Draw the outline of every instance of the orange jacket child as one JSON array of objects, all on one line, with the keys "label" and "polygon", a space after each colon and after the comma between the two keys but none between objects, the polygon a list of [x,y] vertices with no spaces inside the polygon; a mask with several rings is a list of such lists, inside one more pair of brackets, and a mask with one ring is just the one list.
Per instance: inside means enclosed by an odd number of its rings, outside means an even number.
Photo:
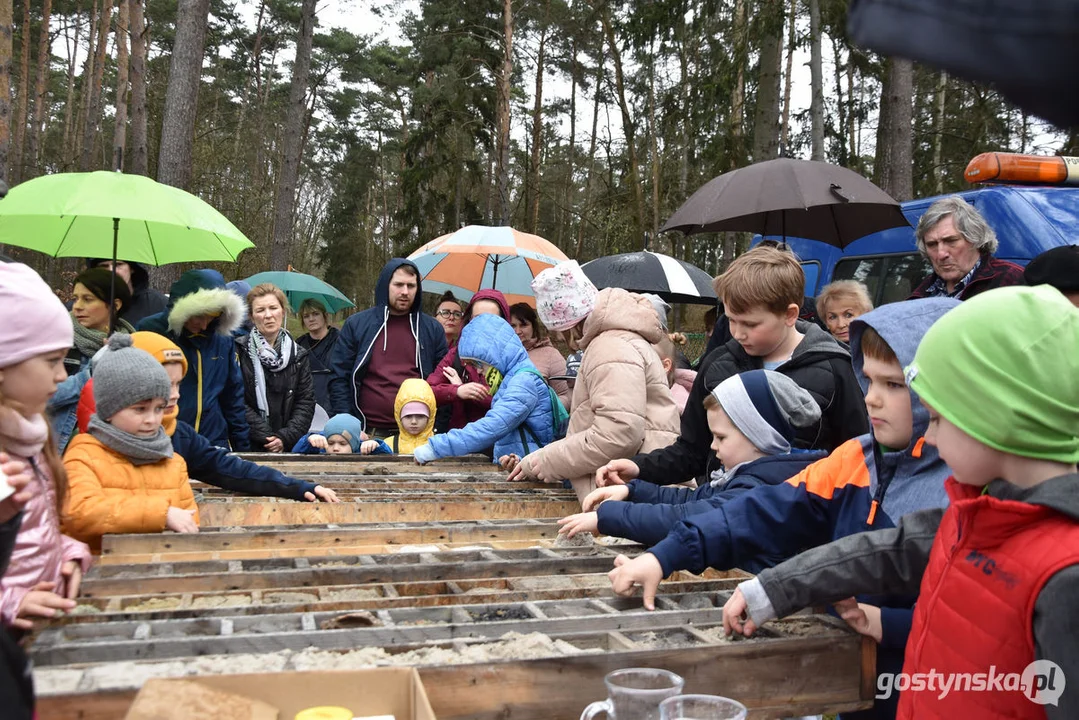
[{"label": "orange jacket child", "polygon": [[170,390],[170,382],[164,367],[148,353],[131,346],[130,336],[116,335],[109,339],[106,351],[94,361],[94,396],[97,412],[91,417],[87,433],[75,437],[65,450],[64,465],[68,475],[69,487],[63,522],[67,534],[89,544],[95,553],[100,553],[102,535],[109,533],[135,533],[158,532],[169,529],[181,532],[198,532],[198,514],[184,460],[173,452],[171,441],[162,426],[162,416]]}]

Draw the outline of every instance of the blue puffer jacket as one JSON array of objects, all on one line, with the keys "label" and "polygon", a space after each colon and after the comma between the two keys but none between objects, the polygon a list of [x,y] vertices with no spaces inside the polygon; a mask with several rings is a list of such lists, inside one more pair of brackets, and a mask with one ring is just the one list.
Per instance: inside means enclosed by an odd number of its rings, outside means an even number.
[{"label": "blue puffer jacket", "polygon": [[460,428],[432,436],[428,443],[436,458],[465,455],[493,447],[495,463],[501,455],[514,454],[522,457],[554,440],[552,413],[548,389],[509,323],[495,315],[481,315],[472,319],[463,329],[457,348],[462,360],[477,360],[498,370],[502,375],[502,380],[492,399],[491,408],[483,417]]},{"label": "blue puffer jacket", "polygon": [[[219,448],[231,446],[234,451],[248,450],[249,445],[249,428],[245,414],[243,377],[236,357],[232,333],[243,324],[247,311],[242,300],[226,288],[223,277],[215,270],[189,270],[171,287],[169,310],[146,318],[139,323],[138,329],[165,335],[179,346],[187,358],[189,369],[181,384],[178,419],[193,426],[197,432]],[[204,334],[193,335],[183,327],[193,316],[217,314]]]},{"label": "blue puffer jacket", "polygon": [[800,451],[794,453],[761,458],[737,467],[729,479],[719,485],[714,485],[705,478],[698,480],[704,484],[696,489],[676,486],[661,486],[637,479],[627,484],[630,494],[626,502],[604,502],[598,508],[598,531],[605,535],[629,539],[648,545],[653,545],[664,539],[676,525],[690,516],[707,512],[753,488],[763,485],[778,485],[795,476],[811,464],[827,456],[827,451]]},{"label": "blue puffer jacket", "polygon": [[[389,316],[389,284],[394,272],[402,266],[416,267],[411,261],[401,258],[393,258],[381,270],[375,293],[375,307],[350,316],[342,326],[330,360],[332,376],[329,382],[329,391],[333,414],[350,414],[360,419],[366,428],[366,419],[358,405],[359,390],[369,362],[371,348],[382,333]],[[422,312],[422,282],[419,282],[410,315],[410,323],[416,343],[417,378],[427,378],[448,351],[444,330],[436,319]]]},{"label": "blue puffer jacket", "polygon": [[245,495],[280,497],[303,501],[305,493],[314,491],[316,484],[287,476],[277,470],[250,462],[213,445],[186,422],[178,420],[172,438],[173,451],[186,461],[189,476],[204,483]]}]

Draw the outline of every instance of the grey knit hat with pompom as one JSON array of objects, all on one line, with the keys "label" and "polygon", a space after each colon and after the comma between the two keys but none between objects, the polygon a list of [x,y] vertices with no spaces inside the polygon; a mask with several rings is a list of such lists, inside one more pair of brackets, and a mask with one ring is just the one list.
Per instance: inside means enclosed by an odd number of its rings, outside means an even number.
[{"label": "grey knit hat with pompom", "polygon": [[93,367],[93,390],[97,416],[106,421],[123,409],[145,400],[153,398],[169,398],[172,383],[162,364],[146,351],[133,347],[130,335],[118,333],[110,337],[106,345],[96,358]]}]

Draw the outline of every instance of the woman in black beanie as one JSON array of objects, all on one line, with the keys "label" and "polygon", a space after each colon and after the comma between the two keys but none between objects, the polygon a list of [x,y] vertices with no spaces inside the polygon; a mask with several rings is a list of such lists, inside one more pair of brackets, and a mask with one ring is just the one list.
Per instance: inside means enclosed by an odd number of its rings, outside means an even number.
[{"label": "woman in black beanie", "polygon": [[[70,376],[87,366],[93,356],[104,344],[111,326],[114,332],[132,333],[134,329],[129,323],[119,317],[131,300],[130,290],[122,278],[116,278],[114,291],[112,273],[105,268],[92,268],[84,271],[75,278],[74,289],[74,301],[71,309],[72,321],[75,334],[75,345],[64,360],[65,368]],[[109,307],[110,292],[114,293],[113,308]]]}]

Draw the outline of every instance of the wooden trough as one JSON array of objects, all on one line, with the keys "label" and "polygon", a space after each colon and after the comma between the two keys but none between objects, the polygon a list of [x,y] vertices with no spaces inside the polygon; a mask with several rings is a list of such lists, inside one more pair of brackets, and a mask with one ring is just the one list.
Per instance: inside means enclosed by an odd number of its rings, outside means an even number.
[{"label": "wooden trough", "polygon": [[[669,668],[685,677],[687,691],[725,694],[742,700],[761,718],[868,708],[874,693],[874,647],[833,617],[809,615],[769,625],[755,640],[730,641],[722,636],[721,607],[744,573],[677,574],[663,583],[655,612],[644,611],[639,598],[615,598],[606,577],[617,553],[638,554],[641,546],[592,542],[566,547],[552,518],[577,509],[558,487],[510,484],[478,460],[454,461],[454,471],[405,463],[402,459],[274,458],[272,462],[286,472],[350,493],[347,502],[334,506],[233,498],[201,487],[204,527],[216,508],[260,508],[254,513],[221,510],[227,521],[194,535],[159,534],[105,537],[102,560],[85,578],[78,611],[40,631],[32,647],[41,718],[121,718],[137,689],[148,677],[362,667],[374,664],[406,664],[418,667],[438,718],[575,719],[587,703],[604,696],[602,677],[613,669],[643,665]],[[347,521],[295,522],[263,508],[379,507],[403,508],[401,516],[359,524]],[[518,495],[539,490],[543,499],[486,500]],[[507,515],[483,516],[484,506],[500,507]],[[384,499],[403,489],[413,498]]]}]

